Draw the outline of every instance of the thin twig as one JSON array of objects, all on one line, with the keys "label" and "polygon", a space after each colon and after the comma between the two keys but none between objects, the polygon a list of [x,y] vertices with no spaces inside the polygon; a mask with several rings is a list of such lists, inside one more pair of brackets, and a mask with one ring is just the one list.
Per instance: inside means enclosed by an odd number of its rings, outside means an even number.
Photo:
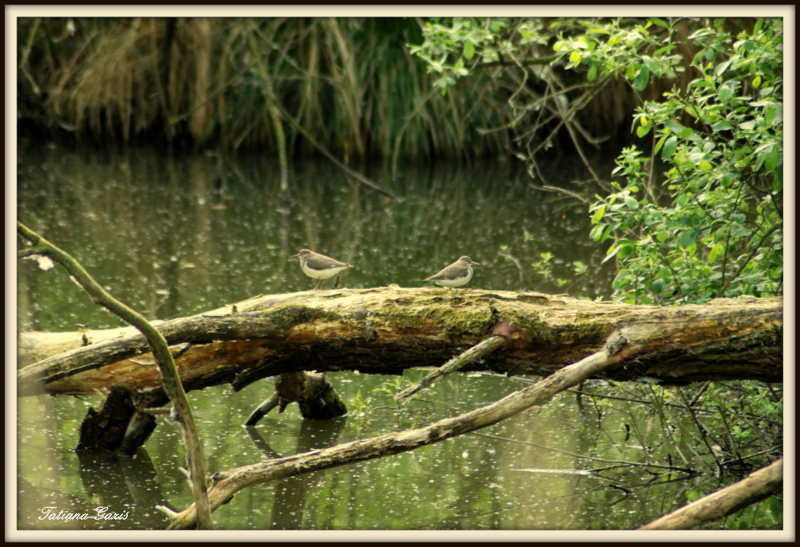
[{"label": "thin twig", "polygon": [[[665,469],[673,471],[679,471],[692,474],[698,473],[691,469],[677,467],[626,461],[624,460],[610,460],[577,454],[533,443],[487,434],[476,432],[471,434],[483,437],[536,447],[586,460],[634,467],[643,467]],[[587,470],[590,471],[597,471],[595,470]]]},{"label": "thin twig", "polygon": [[462,368],[473,361],[483,357],[501,347],[505,342],[505,338],[501,336],[492,336],[465,351],[428,375],[414,385],[393,396],[398,401],[412,395],[425,388],[443,376],[450,374]]}]

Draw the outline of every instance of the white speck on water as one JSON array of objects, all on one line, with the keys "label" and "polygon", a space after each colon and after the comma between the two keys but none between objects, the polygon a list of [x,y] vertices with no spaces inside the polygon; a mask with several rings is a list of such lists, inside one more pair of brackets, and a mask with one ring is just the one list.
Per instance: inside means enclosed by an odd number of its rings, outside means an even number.
[{"label": "white speck on water", "polygon": [[40,269],[44,270],[48,270],[54,267],[54,261],[49,257],[44,255],[40,255],[36,254],[38,255],[33,255],[25,258],[28,259],[33,260],[37,262]]}]

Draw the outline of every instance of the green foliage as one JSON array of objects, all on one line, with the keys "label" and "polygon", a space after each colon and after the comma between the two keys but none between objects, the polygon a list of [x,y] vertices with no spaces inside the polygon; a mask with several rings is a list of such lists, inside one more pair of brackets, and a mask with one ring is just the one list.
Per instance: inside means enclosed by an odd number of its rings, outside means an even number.
[{"label": "green foliage", "polygon": [[[553,253],[549,252],[540,252],[540,260],[533,262],[532,266],[536,272],[549,282],[554,283],[557,287],[562,288],[568,284],[570,280],[557,276],[554,270],[554,266],[558,261]],[[589,270],[587,265],[581,261],[573,261],[571,265],[571,272],[575,278],[579,278],[588,275]]]},{"label": "green foliage", "polygon": [[[751,33],[741,32],[735,38],[723,30],[721,20],[689,37],[701,46],[691,63],[699,75],[684,90],[673,88],[662,102],[648,101],[636,112],[634,126],[639,137],[653,132],[654,147],[649,158],[635,147],[626,148],[618,159],[615,174],[623,178],[623,183],[613,182],[614,193],[598,199],[591,208],[593,224],[592,238],[600,242],[611,241],[606,259],[617,258],[619,272],[613,284],[616,299],[631,303],[671,303],[704,302],[716,297],[734,297],[739,295],[774,296],[782,294],[783,258],[782,223],[782,192],[783,142],[782,21],[775,19],[759,20]],[[661,189],[655,184],[652,168],[658,154],[667,167]],[[667,73],[665,66],[674,62],[674,57],[668,55],[654,61],[652,72]],[[635,89],[637,71],[625,71]]]},{"label": "green foliage", "polygon": [[362,396],[360,388],[353,397],[347,402],[351,409],[350,415],[362,416],[368,413],[372,408],[372,398],[368,396]]},{"label": "green foliage", "polygon": [[783,529],[783,502],[773,496],[726,517],[717,527],[726,530],[776,530]]},{"label": "green foliage", "polygon": [[546,44],[547,39],[543,31],[543,24],[537,20],[525,20],[513,28],[511,36],[500,36],[508,28],[511,22],[508,18],[456,18],[448,19],[432,18],[423,25],[422,32],[424,40],[421,45],[409,45],[409,51],[426,62],[427,71],[440,75],[433,85],[440,89],[442,94],[446,94],[448,86],[454,85],[457,79],[474,73],[469,68],[482,64],[499,63],[505,56],[512,55],[520,48],[532,43]]},{"label": "green foliage", "polygon": [[394,376],[383,382],[378,386],[372,389],[372,393],[384,394],[392,397],[396,394],[413,385],[413,383],[408,379],[402,376]]},{"label": "green foliage", "polygon": [[[673,53],[677,46],[671,43],[664,45],[676,32],[674,20],[665,21],[659,18],[648,18],[645,22],[613,20],[609,22],[596,20],[583,21],[557,20],[551,25],[551,29],[560,31],[558,40],[553,47],[558,56],[556,62],[567,58],[566,69],[576,69],[582,65],[587,68],[586,79],[592,83],[600,77],[622,74],[627,78],[634,90],[643,91],[654,77],[675,78],[678,72],[682,72],[685,68],[680,66],[681,56]],[[576,27],[585,29],[583,33],[564,36],[564,32],[574,33]],[[660,32],[651,32],[654,27]]]},{"label": "green foliage", "polygon": [[[541,176],[536,157],[550,146],[559,127],[566,126],[576,147],[581,151],[573,116],[610,82],[622,79],[643,104],[634,113],[632,129],[638,138],[652,138],[649,154],[634,146],[622,150],[613,174],[621,179],[608,185],[608,194],[592,204],[593,240],[610,243],[607,259],[616,258],[619,272],[613,286],[616,299],[632,303],[671,303],[704,302],[720,296],[773,296],[782,294],[783,28],[781,19],[735,20],[650,19],[554,19],[546,25],[539,19],[430,19],[423,28],[424,43],[410,48],[438,78],[434,85],[444,91],[461,79],[490,70],[506,94],[511,121],[507,127],[516,132],[517,157],[528,163],[531,176]],[[548,43],[555,54],[547,62],[563,68],[572,79],[540,65],[545,58],[543,50]],[[551,271],[552,258],[543,257],[535,266],[539,273],[558,284]],[[535,83],[545,81],[548,91],[539,97]],[[547,123],[553,119],[561,120],[554,130]],[[654,90],[667,89],[656,101]],[[541,116],[546,109],[553,117]]]},{"label": "green foliage", "polygon": [[[702,408],[716,411],[716,429],[724,429],[725,435],[730,447],[735,447],[735,454],[773,452],[782,450],[783,440],[783,396],[781,387],[775,389],[768,385],[757,382],[750,381],[725,384],[717,383],[711,385],[702,401]],[[763,464],[769,463],[762,455]]]}]

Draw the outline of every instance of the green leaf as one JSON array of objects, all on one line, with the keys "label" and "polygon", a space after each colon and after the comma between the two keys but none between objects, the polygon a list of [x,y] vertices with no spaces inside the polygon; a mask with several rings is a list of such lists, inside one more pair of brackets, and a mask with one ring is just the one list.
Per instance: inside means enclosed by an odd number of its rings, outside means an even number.
[{"label": "green leaf", "polygon": [[662,159],[666,160],[672,157],[676,151],[678,142],[677,137],[673,135],[669,137],[665,143],[662,153]]},{"label": "green leaf", "polygon": [[726,120],[722,119],[722,120],[716,122],[711,125],[713,131],[715,132],[719,132],[725,130],[729,130],[732,128],[731,126]]},{"label": "green leaf", "polygon": [[714,72],[717,77],[721,76],[730,66],[732,64],[733,60],[729,60],[722,63],[721,63],[715,67]]},{"label": "green leaf", "polygon": [[657,155],[667,138],[667,136],[665,135],[660,138],[655,147],[654,153]]},{"label": "green leaf", "polygon": [[679,238],[680,244],[685,247],[688,247],[695,243],[697,234],[693,231],[684,231]]},{"label": "green leaf", "polygon": [[633,197],[628,195],[624,196],[624,201],[626,205],[629,209],[634,210],[638,209],[639,205],[638,201]]},{"label": "green leaf", "polygon": [[676,48],[675,44],[670,44],[655,51],[653,54],[654,57],[657,57],[663,53],[670,51]]},{"label": "green leaf", "polygon": [[761,75],[756,75],[756,76],[752,81],[752,85],[754,88],[758,88],[760,85],[762,81]]},{"label": "green leaf", "polygon": [[473,43],[469,40],[467,40],[464,45],[464,57],[468,60],[472,59],[474,55],[474,47]]},{"label": "green leaf", "polygon": [[619,250],[618,254],[619,258],[625,258],[633,254],[634,250],[634,246],[631,244],[625,244],[620,247]]},{"label": "green leaf", "polygon": [[722,253],[725,248],[720,244],[718,244],[713,246],[708,257],[707,261],[709,265],[713,264]]},{"label": "green leaf", "polygon": [[667,28],[668,24],[662,19],[657,17],[651,17],[649,18],[648,19],[648,23],[649,22],[656,25]]},{"label": "green leaf", "polygon": [[636,131],[637,137],[642,138],[648,134],[652,128],[652,126],[650,125],[639,125],[639,126]]},{"label": "green leaf", "polygon": [[624,271],[619,273],[612,283],[612,287],[616,290],[623,288],[631,282],[630,278],[628,277],[630,274]]},{"label": "green leaf", "polygon": [[609,249],[606,256],[601,263],[605,263],[606,262],[615,256],[619,251],[621,247],[618,245],[614,244]]},{"label": "green leaf", "polygon": [[580,64],[581,60],[581,56],[579,52],[577,51],[573,51],[570,56],[569,58],[570,62],[574,64],[576,67]]},{"label": "green leaf", "polygon": [[602,206],[596,210],[591,219],[592,224],[597,224],[606,212],[606,206],[604,205]]},{"label": "green leaf", "polygon": [[605,230],[607,225],[603,224],[599,224],[593,228],[590,233],[590,238],[595,241],[601,241],[604,235]]},{"label": "green leaf", "polygon": [[646,87],[649,81],[650,71],[647,66],[643,65],[640,70],[633,83],[632,86],[636,91],[643,91]]},{"label": "green leaf", "polygon": [[779,146],[775,145],[770,152],[766,157],[764,161],[764,165],[766,172],[770,173],[774,171],[778,165],[781,158],[781,152]]},{"label": "green leaf", "polygon": [[588,82],[592,82],[596,80],[598,71],[598,69],[596,65],[590,68],[587,75],[587,80]]},{"label": "green leaf", "polygon": [[724,85],[720,87],[718,94],[720,101],[724,104],[730,101],[733,95],[733,91],[728,85]]}]

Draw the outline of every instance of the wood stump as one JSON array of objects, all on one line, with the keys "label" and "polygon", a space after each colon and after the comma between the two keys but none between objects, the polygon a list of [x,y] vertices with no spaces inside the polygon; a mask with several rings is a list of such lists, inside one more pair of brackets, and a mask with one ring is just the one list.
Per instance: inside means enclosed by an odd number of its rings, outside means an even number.
[{"label": "wood stump", "polygon": [[99,410],[90,408],[79,429],[79,443],[75,451],[84,452],[117,451],[122,457],[131,457],[136,451],[149,437],[156,425],[154,416],[143,413],[135,408],[131,394],[128,390],[118,386],[113,386]]},{"label": "wood stump", "polygon": [[246,426],[253,426],[271,410],[275,407],[279,406],[279,412],[283,412],[288,404],[296,401],[299,405],[302,417],[306,419],[328,420],[346,414],[347,410],[345,405],[341,400],[333,387],[322,373],[310,373],[302,371],[295,371],[282,374],[275,379],[275,393],[263,402],[253,412],[245,423]]}]

